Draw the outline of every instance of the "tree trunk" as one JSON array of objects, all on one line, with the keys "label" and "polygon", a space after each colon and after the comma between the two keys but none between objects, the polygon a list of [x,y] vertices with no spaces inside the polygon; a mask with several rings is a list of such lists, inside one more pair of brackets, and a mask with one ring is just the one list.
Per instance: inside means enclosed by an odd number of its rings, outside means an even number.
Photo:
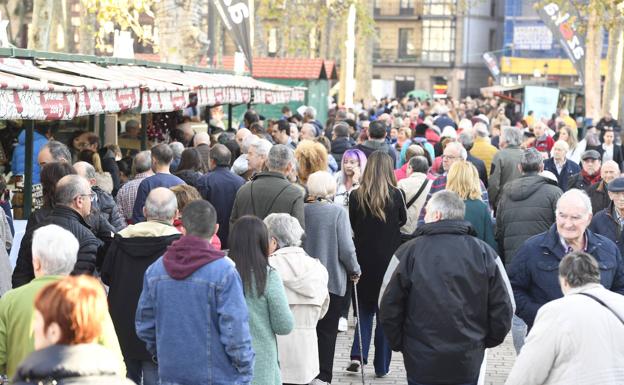
[{"label": "tree trunk", "polygon": [[362,101],[363,107],[367,106],[371,98],[372,90],[373,54],[374,35],[369,30],[370,26],[366,25],[373,14],[374,10],[374,0],[360,0],[362,5],[361,8],[366,10],[366,14],[358,18],[358,26],[356,40],[356,75],[355,96],[354,98],[356,103]]},{"label": "tree trunk", "polygon": [[609,37],[607,59],[607,70],[603,94],[602,117],[608,112],[616,119],[618,118],[620,101],[619,87],[622,79],[624,63],[624,26],[620,23],[615,23],[609,32]]},{"label": "tree trunk", "polygon": [[601,105],[600,101],[601,97],[601,82],[600,67],[603,39],[600,16],[597,11],[598,6],[590,4],[586,38],[585,67],[585,77],[584,81],[585,97],[585,117],[593,119],[594,123],[598,122],[601,116]]},{"label": "tree trunk", "polygon": [[338,102],[338,106],[342,106],[345,102],[346,88],[346,73],[347,53],[346,42],[344,38],[347,34],[347,17],[343,18],[339,18],[340,32],[337,36],[337,40],[339,44],[340,50],[340,62],[339,85]]},{"label": "tree trunk", "polygon": [[33,7],[33,15],[32,22],[29,29],[28,44],[29,49],[48,51],[50,46],[50,36],[52,15],[54,2],[51,0],[34,0]]},{"label": "tree trunk", "polygon": [[206,32],[201,30],[199,16],[201,14],[202,4],[200,0],[187,0],[180,5],[178,1],[172,0],[162,0],[155,3],[155,22],[158,29],[158,44],[161,60],[171,63],[197,65],[207,48],[207,41]]},{"label": "tree trunk", "polygon": [[53,8],[51,16],[50,45],[49,46],[50,50],[56,52],[67,52],[67,47],[65,43],[65,38],[66,34],[65,27],[63,9],[63,0],[53,0]]},{"label": "tree trunk", "polygon": [[88,11],[84,5],[81,9],[81,21],[79,29],[80,49],[80,54],[91,55],[95,55],[95,46],[96,24],[96,14],[88,12]]}]

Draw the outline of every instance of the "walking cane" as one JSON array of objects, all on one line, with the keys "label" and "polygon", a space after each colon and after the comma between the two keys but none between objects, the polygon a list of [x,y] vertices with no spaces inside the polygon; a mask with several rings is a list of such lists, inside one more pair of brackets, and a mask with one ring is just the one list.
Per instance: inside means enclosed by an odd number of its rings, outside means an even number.
[{"label": "walking cane", "polygon": [[353,281],[354,294],[356,310],[357,314],[357,330],[359,342],[360,350],[360,365],[362,381],[362,385],[365,385],[365,375],[364,371],[363,352],[363,348],[361,332],[361,315],[359,305],[359,301],[357,287],[357,282]]}]

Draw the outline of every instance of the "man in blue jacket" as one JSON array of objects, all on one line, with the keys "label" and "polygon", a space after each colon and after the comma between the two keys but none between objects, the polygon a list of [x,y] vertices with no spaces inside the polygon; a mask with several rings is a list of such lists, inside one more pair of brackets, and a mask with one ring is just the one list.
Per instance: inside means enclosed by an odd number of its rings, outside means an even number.
[{"label": "man in blue jacket", "polygon": [[592,255],[598,262],[601,274],[601,282],[604,287],[617,293],[624,294],[624,267],[619,249],[611,240],[588,229],[592,216],[591,202],[586,193],[577,189],[570,189],[558,199],[556,209],[556,223],[547,231],[528,239],[519,250],[513,260],[509,269],[509,275],[517,307],[516,314],[531,328],[539,308],[546,303],[563,296],[558,279],[558,267],[562,258],[571,251],[583,251]]},{"label": "man in blue jacket", "polygon": [[138,304],[135,321],[137,335],[144,343],[158,364],[160,381],[165,384],[190,384],[235,385],[249,384],[252,378],[254,361],[248,318],[248,313],[241,280],[233,262],[209,243],[218,228],[215,209],[208,201],[198,200],[188,204],[182,213],[183,237],[171,244],[163,256],[150,266],[145,273],[142,292]]}]

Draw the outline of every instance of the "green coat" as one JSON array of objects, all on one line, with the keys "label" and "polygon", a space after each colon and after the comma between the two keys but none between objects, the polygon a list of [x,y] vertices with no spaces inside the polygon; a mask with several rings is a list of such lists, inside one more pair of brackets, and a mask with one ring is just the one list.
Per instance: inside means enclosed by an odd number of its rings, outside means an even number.
[{"label": "green coat", "polygon": [[[63,276],[43,276],[33,279],[30,283],[7,292],[0,299],[0,374],[6,374],[9,378],[13,377],[19,365],[34,349],[34,338],[32,330],[32,321],[34,313],[34,299],[37,293],[45,286],[64,278]],[[121,372],[125,373],[126,369],[114,327],[109,315],[105,320],[102,335],[97,342],[101,345],[110,349],[119,360]]]},{"label": "green coat", "polygon": [[276,335],[288,335],[294,327],[294,319],[290,310],[284,287],[278,272],[270,267],[267,277],[265,292],[259,297],[254,293],[245,295],[249,314],[249,323],[252,340],[252,346],[255,353],[255,359],[252,384],[257,385],[282,385],[278,356]]},{"label": "green coat", "polygon": [[498,253],[497,249],[498,246],[494,236],[494,227],[491,215],[488,206],[483,201],[479,200],[468,199],[464,201],[465,205],[465,215],[464,219],[469,222],[470,222],[473,228],[476,232],[478,238],[484,241]]}]

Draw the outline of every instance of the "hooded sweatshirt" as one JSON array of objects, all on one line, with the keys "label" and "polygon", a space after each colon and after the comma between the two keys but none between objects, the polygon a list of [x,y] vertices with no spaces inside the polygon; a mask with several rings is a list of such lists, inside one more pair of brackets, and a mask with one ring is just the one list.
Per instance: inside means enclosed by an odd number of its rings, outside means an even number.
[{"label": "hooded sweatshirt", "polygon": [[224,253],[214,248],[208,240],[192,235],[186,235],[171,244],[164,255],[163,260],[164,267],[168,274],[174,279],[179,280],[183,280],[205,265],[224,257]]}]

